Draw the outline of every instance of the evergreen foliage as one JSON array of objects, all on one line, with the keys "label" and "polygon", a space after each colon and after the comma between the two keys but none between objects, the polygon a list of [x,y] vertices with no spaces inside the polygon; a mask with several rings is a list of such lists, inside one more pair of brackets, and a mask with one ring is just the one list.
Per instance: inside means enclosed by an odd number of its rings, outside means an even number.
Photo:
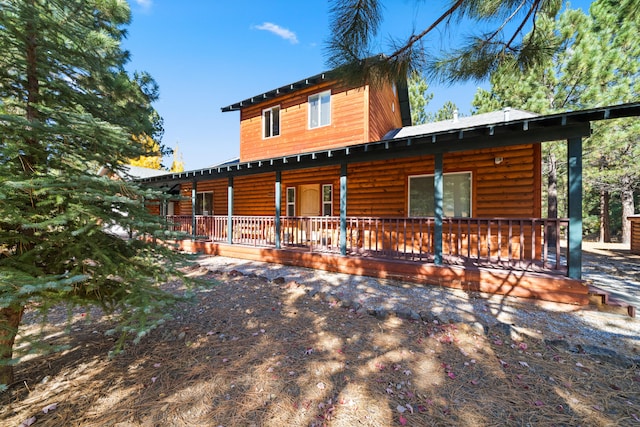
[{"label": "evergreen foliage", "polygon": [[[505,107],[514,107],[543,114],[638,101],[640,97],[640,43],[637,38],[640,28],[640,21],[625,12],[615,0],[596,0],[591,6],[589,16],[578,10],[566,10],[556,20],[546,17],[537,19],[536,37],[543,37],[556,47],[550,59],[529,69],[524,73],[505,64],[490,75],[491,90],[478,90],[473,102],[476,112],[492,111]],[[640,157],[639,124],[637,118],[597,122],[593,124],[593,135],[584,142],[585,208],[585,230],[588,234],[597,232],[589,218],[590,213],[609,203],[604,200],[614,193],[626,206],[622,211],[623,219],[615,222],[623,227],[623,240],[627,242],[628,236],[626,216],[633,214],[633,196],[640,184],[640,174],[636,164]],[[566,163],[551,164],[556,160],[565,159],[564,144],[544,144],[547,171],[558,171],[557,182],[563,186]],[[607,210],[600,213],[600,222],[603,227],[602,237],[608,234],[604,230],[610,221]],[[564,205],[560,199],[559,214],[563,213]]]},{"label": "evergreen foliage", "polygon": [[413,72],[409,77],[408,82],[409,102],[410,100],[412,125],[418,125],[423,124],[429,121],[428,113],[426,111],[426,107],[433,98],[433,94],[428,92],[428,85],[424,77],[417,72]]},{"label": "evergreen foliage", "polygon": [[119,47],[131,14],[125,0],[0,0],[0,172],[0,384],[12,382],[12,366],[20,355],[12,353],[15,336],[25,307],[39,308],[43,311],[60,302],[75,305],[97,304],[121,317],[119,330],[143,334],[162,320],[162,309],[175,299],[155,285],[175,273],[169,251],[151,244],[141,238],[125,240],[117,231],[133,232],[138,237],[163,235],[160,218],[148,212],[143,202],[163,197],[152,190],[144,189],[133,183],[97,175],[98,168],[106,167],[115,173],[121,172],[129,160],[146,154],[146,148],[132,141],[132,135],[160,136],[162,129],[150,102],[157,98],[157,85],[147,73],[128,74],[124,68],[129,55]]},{"label": "evergreen foliage", "polygon": [[426,107],[433,98],[433,94],[428,92],[428,87],[425,77],[414,71],[410,76],[408,82],[409,99],[411,111],[412,125],[418,125],[433,122],[453,119],[454,113],[457,109],[456,105],[452,102],[448,101],[434,114],[426,111]]},{"label": "evergreen foliage", "polygon": [[[448,2],[437,2],[445,8],[441,15],[419,32],[414,31],[408,38],[401,40],[392,40],[386,52],[379,52],[378,30],[383,19],[382,0],[331,0],[331,36],[327,43],[327,55],[329,64],[334,68],[342,67],[345,72],[344,79],[351,81],[365,81],[374,82],[380,79],[395,81],[408,75],[410,71],[428,72],[430,77],[449,82],[473,79],[483,79],[500,67],[507,64],[515,69],[525,70],[542,63],[552,55],[556,48],[550,39],[536,35],[537,21],[541,19],[553,19],[567,0],[456,0]],[[431,47],[437,44],[431,37],[434,33],[449,32],[457,27],[476,28],[480,31],[464,35],[467,40],[452,49],[439,52]],[[635,1],[625,1],[625,10],[637,9]],[[523,37],[532,27],[534,33],[529,37]]]}]

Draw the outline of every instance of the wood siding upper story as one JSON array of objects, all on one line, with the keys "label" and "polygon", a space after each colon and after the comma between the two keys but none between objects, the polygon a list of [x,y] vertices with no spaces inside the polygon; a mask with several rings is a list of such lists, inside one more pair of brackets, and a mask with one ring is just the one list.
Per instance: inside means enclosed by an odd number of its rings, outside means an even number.
[{"label": "wood siding upper story", "polygon": [[391,130],[401,128],[402,124],[399,101],[397,91],[392,85],[385,85],[380,87],[376,86],[370,86],[369,91],[368,114],[369,130],[368,141],[379,141]]},{"label": "wood siding upper story", "polygon": [[[444,154],[444,173],[461,172],[472,172],[472,209],[471,216],[485,218],[524,218],[541,217],[541,173],[539,165],[541,160],[540,144],[478,150],[462,153]],[[410,176],[434,174],[434,156],[417,157],[362,163],[349,164],[347,170],[347,215],[367,217],[408,217],[408,181]],[[234,215],[275,215],[275,172],[234,178]],[[339,182],[340,166],[332,166],[282,172],[282,215],[286,214],[286,188],[307,184],[333,184],[333,215],[338,216],[340,193]],[[198,182],[198,192],[214,190],[214,215],[227,215],[227,179]],[[191,205],[188,199],[180,203],[180,214],[191,214]],[[182,185],[182,195],[190,198],[191,185]],[[502,157],[502,161],[496,165],[495,157]]]},{"label": "wood siding upper story", "polygon": [[[326,82],[266,102],[242,109],[240,120],[240,161],[251,161],[334,148],[380,140],[384,134],[393,129],[401,127],[401,119],[398,98],[389,85],[375,90],[369,86],[348,88],[333,82]],[[331,89],[331,125],[308,129],[308,97]],[[275,106],[280,106],[280,135],[268,138],[263,138],[262,110]]]}]

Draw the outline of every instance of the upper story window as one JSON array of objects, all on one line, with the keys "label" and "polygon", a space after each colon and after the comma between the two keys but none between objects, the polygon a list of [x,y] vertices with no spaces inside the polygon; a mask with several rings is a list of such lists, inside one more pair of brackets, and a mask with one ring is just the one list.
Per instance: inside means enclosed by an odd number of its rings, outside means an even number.
[{"label": "upper story window", "polygon": [[330,125],[331,121],[331,105],[330,101],[331,97],[331,90],[316,94],[308,97],[309,107],[309,129]]},{"label": "upper story window", "polygon": [[263,138],[268,138],[280,135],[280,106],[275,106],[268,109],[263,110],[262,116],[263,118]]}]

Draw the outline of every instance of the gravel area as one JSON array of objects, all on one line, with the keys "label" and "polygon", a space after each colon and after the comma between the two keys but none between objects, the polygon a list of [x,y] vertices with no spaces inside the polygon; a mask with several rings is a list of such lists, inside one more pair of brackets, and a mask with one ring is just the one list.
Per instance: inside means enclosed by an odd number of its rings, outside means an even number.
[{"label": "gravel area", "polygon": [[[502,325],[514,336],[520,335],[544,339],[581,352],[606,355],[612,352],[640,362],[640,320],[620,314],[603,311],[592,305],[583,307],[505,296],[499,296],[434,286],[426,286],[397,281],[350,275],[296,267],[215,256],[202,256],[197,259],[200,266],[214,272],[241,274],[247,276],[255,276],[282,283],[292,281],[304,286],[311,296],[318,296],[330,302],[347,306],[380,318],[391,316],[447,323],[467,323],[479,329]],[[591,284],[618,286],[635,295],[640,288],[640,284],[630,279],[633,275],[615,275],[608,273],[620,261],[612,258],[607,254],[588,252],[585,256],[585,280]],[[640,272],[640,263],[636,258],[626,258],[629,262],[617,272],[631,271]]]}]

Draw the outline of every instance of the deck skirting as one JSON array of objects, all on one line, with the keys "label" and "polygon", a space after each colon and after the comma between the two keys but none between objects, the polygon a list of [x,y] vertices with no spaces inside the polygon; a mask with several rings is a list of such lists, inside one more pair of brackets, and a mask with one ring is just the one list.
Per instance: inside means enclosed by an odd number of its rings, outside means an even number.
[{"label": "deck skirting", "polygon": [[478,267],[446,265],[440,266],[430,263],[336,255],[284,249],[264,248],[239,245],[233,245],[204,241],[185,240],[178,243],[183,251],[236,258],[357,275],[399,280],[426,285],[436,285],[468,291],[527,298],[578,305],[585,305],[589,303],[588,288],[582,281],[559,275],[522,271],[494,269]]}]

